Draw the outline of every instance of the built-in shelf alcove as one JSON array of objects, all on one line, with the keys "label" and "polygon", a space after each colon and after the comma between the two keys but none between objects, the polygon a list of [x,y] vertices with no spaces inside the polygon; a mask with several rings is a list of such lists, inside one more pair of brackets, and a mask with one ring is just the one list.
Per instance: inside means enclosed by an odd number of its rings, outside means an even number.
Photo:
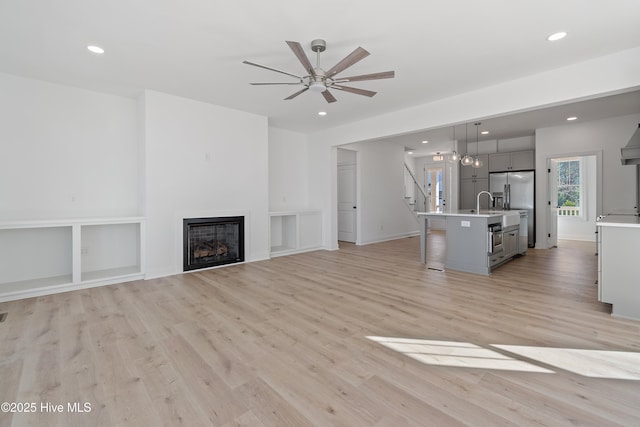
[{"label": "built-in shelf alcove", "polygon": [[144,239],[144,217],[128,217],[126,218],[100,218],[65,220],[44,220],[0,222],[0,301],[12,300],[145,278],[144,252],[142,243]]}]

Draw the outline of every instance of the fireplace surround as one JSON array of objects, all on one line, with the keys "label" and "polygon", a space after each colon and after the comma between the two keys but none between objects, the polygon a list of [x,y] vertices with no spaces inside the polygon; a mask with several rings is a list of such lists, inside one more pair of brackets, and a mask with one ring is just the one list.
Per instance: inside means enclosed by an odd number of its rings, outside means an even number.
[{"label": "fireplace surround", "polygon": [[229,217],[189,218],[183,218],[183,271],[188,271],[219,266],[244,261],[244,216],[239,216]]}]

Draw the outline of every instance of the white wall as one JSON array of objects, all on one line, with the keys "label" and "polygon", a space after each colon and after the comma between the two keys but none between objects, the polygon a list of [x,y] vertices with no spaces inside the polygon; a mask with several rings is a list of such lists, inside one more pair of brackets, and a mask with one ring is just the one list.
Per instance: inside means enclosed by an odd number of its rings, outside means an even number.
[{"label": "white wall", "polygon": [[56,219],[65,218],[134,216],[140,214],[136,101],[132,99],[88,91],[4,74],[0,74],[0,182],[0,220]]},{"label": "white wall", "polygon": [[582,157],[582,166],[581,177],[583,181],[583,198],[581,201],[581,206],[583,210],[583,216],[578,218],[570,216],[559,216],[557,232],[558,239],[563,239],[589,241],[595,241],[595,236],[597,212],[597,206],[596,202],[597,192],[597,164],[596,155]]},{"label": "white wall", "polygon": [[564,157],[601,153],[602,159],[602,169],[597,187],[601,188],[601,208],[597,207],[596,215],[618,210],[633,210],[635,205],[635,168],[631,166],[622,166],[620,160],[620,149],[626,145],[640,121],[640,114],[632,115],[582,123],[571,124],[555,127],[539,129],[536,132],[536,163],[537,167],[536,180],[536,247],[547,248],[546,244],[548,209],[544,208],[548,200],[548,187],[547,158]]},{"label": "white wall", "polygon": [[196,101],[146,90],[143,101],[144,107],[145,145],[147,241],[147,278],[182,272],[182,219],[186,217],[245,215],[245,257],[248,261],[269,258],[268,219],[268,135],[267,118]]},{"label": "white wall", "polygon": [[358,152],[358,217],[357,221],[358,231],[357,244],[365,244],[414,235],[419,232],[418,222],[404,200],[404,148],[397,144],[384,141],[376,141],[367,143],[355,144],[350,144],[343,147]]},{"label": "white wall", "polygon": [[269,211],[283,211],[301,209],[308,209],[309,203],[308,137],[304,134],[276,128],[269,128]]},{"label": "white wall", "polygon": [[328,250],[338,250],[337,187],[337,148],[329,146],[323,143],[316,143],[308,145],[309,153],[309,209],[323,209],[323,247]]},{"label": "white wall", "polygon": [[514,138],[499,140],[497,142],[497,152],[504,152],[515,151],[530,150],[535,149],[535,135],[529,136]]}]

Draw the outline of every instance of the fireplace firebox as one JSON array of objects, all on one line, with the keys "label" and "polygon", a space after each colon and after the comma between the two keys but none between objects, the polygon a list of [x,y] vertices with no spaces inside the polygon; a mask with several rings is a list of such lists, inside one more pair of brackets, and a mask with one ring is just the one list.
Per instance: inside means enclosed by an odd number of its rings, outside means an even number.
[{"label": "fireplace firebox", "polygon": [[184,245],[183,254],[183,271],[187,271],[212,267],[244,261],[244,216],[232,217],[188,218],[183,219],[183,241]]}]

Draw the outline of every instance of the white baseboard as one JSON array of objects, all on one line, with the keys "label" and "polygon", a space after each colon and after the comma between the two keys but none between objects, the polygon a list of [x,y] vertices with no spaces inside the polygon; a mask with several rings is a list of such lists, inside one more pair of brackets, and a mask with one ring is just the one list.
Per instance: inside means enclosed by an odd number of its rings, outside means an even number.
[{"label": "white baseboard", "polygon": [[394,240],[411,237],[420,236],[420,230],[392,235],[378,237],[374,239],[368,239],[357,244],[364,245]]},{"label": "white baseboard", "polygon": [[107,279],[57,285],[21,290],[0,294],[0,302],[4,302],[18,300],[35,297],[55,294],[79,290],[128,282],[145,279],[143,273],[115,278]]}]

